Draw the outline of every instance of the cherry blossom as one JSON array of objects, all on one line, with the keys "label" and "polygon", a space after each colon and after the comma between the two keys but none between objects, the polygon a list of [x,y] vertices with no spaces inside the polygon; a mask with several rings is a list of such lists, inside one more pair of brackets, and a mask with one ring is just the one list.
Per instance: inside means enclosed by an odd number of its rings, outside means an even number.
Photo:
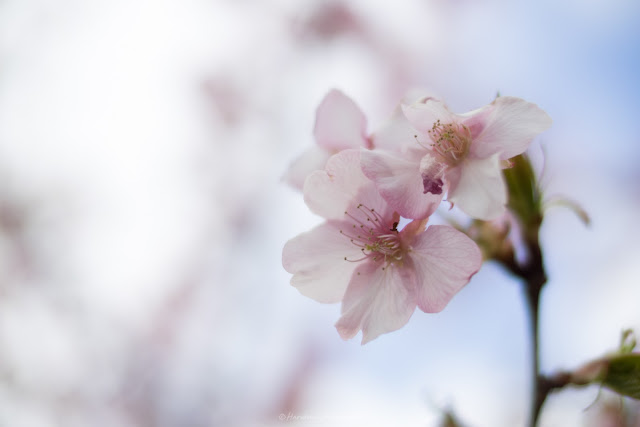
[{"label": "cherry blossom", "polygon": [[401,148],[395,152],[378,150],[362,153],[362,168],[365,175],[374,181],[382,195],[402,216],[417,219],[429,217],[440,198],[447,192],[447,200],[455,204],[465,213],[475,218],[486,220],[495,219],[504,213],[507,195],[501,169],[508,165],[508,159],[524,152],[536,136],[551,126],[551,118],[536,105],[514,97],[498,97],[490,104],[465,114],[453,114],[439,99],[429,97],[403,107],[404,115],[415,130],[412,143],[406,143],[409,138],[406,134]]},{"label": "cherry blossom", "polygon": [[324,303],[342,302],[341,316],[335,325],[342,339],[350,339],[362,330],[362,344],[367,343],[381,334],[396,330],[406,324],[417,307],[428,313],[438,312],[444,309],[454,295],[464,287],[481,266],[482,258],[477,245],[463,233],[449,226],[435,225],[425,228],[427,220],[412,221],[399,231],[400,215],[379,195],[374,183],[360,171],[360,150],[346,150],[330,158],[325,170],[313,172],[307,179],[304,186],[305,201],[312,211],[326,219],[324,223],[288,241],[283,250],[283,267],[293,275],[291,282],[302,294]]},{"label": "cherry blossom", "polygon": [[302,190],[305,178],[313,171],[323,169],[327,161],[332,155],[349,148],[371,148],[372,144],[367,134],[367,121],[365,115],[352,99],[337,89],[332,89],[323,99],[317,109],[314,130],[315,145],[303,153],[296,159],[292,163],[284,177],[285,181],[295,188]]}]

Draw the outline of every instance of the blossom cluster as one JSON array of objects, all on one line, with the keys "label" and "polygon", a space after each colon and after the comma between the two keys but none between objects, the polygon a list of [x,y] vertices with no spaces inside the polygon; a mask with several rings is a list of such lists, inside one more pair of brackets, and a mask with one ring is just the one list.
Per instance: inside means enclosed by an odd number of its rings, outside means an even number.
[{"label": "blossom cluster", "polygon": [[417,307],[425,313],[434,313],[443,310],[455,294],[464,287],[481,267],[482,255],[474,241],[461,231],[446,225],[427,225],[428,220],[444,199],[474,219],[493,220],[504,214],[508,196],[501,169],[510,167],[509,159],[524,152],[535,137],[552,125],[550,117],[536,105],[514,97],[498,97],[488,105],[464,114],[452,113],[441,99],[429,96],[401,105],[384,125],[374,133],[367,134],[367,119],[355,102],[338,90],[331,90],[317,108],[314,135],[317,145],[294,161],[286,176],[287,182],[303,191],[305,201],[310,210],[325,219],[324,223],[288,241],[283,248],[283,267],[293,275],[291,282],[302,294],[324,303],[342,302],[341,315],[335,326],[343,339],[350,339],[362,330],[362,344],[405,325]]}]

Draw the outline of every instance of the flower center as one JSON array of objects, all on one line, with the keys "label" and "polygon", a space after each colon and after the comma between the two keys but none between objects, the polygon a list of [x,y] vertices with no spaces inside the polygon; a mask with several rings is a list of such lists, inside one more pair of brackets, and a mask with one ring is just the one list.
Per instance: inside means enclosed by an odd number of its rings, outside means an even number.
[{"label": "flower center", "polygon": [[428,132],[432,142],[430,145],[433,151],[439,155],[443,161],[447,163],[451,166],[455,166],[465,157],[468,152],[471,141],[471,133],[468,127],[454,122],[444,124],[438,119]]},{"label": "flower center", "polygon": [[402,260],[402,252],[399,233],[397,229],[397,222],[391,225],[377,212],[373,208],[369,208],[362,204],[358,204],[355,209],[351,209],[345,212],[350,227],[346,229],[341,229],[340,233],[350,239],[351,243],[360,248],[362,254],[361,258],[355,259],[343,258],[347,261],[356,262],[368,259],[375,261],[384,260],[387,265],[391,262]]}]

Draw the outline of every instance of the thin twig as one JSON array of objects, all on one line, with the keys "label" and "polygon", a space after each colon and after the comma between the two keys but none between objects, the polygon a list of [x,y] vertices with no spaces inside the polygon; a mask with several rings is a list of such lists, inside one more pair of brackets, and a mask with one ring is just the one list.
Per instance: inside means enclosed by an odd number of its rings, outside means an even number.
[{"label": "thin twig", "polygon": [[540,294],[547,279],[543,261],[543,256],[538,237],[539,226],[530,229],[527,238],[528,259],[522,265],[516,261],[514,252],[507,257],[499,259],[500,263],[514,275],[521,279],[525,287],[524,291],[526,299],[529,322],[531,342],[530,350],[532,363],[531,364],[532,392],[529,427],[536,427],[542,407],[549,393],[557,384],[540,374],[539,349],[539,328]]}]

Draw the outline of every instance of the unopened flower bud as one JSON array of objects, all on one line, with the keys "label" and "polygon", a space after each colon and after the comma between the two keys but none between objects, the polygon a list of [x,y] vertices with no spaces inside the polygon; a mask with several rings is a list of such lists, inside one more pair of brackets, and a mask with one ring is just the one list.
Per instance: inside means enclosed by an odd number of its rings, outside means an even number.
[{"label": "unopened flower bud", "polygon": [[638,399],[640,399],[640,353],[632,353],[636,343],[634,334],[632,330],[625,330],[622,334],[620,349],[614,353],[586,364],[572,373],[571,374],[570,383],[577,385],[585,385],[593,383],[598,383],[622,395]]},{"label": "unopened flower bud", "polygon": [[611,389],[622,395],[638,399],[640,399],[640,354],[636,353],[631,353],[615,356],[609,359],[607,369],[602,382],[603,386]]},{"label": "unopened flower bud", "polygon": [[536,236],[543,219],[542,196],[535,173],[528,157],[523,154],[509,159],[512,163],[512,167],[502,170],[504,175],[508,190],[508,207],[519,220],[523,228],[523,232],[524,236]]}]

